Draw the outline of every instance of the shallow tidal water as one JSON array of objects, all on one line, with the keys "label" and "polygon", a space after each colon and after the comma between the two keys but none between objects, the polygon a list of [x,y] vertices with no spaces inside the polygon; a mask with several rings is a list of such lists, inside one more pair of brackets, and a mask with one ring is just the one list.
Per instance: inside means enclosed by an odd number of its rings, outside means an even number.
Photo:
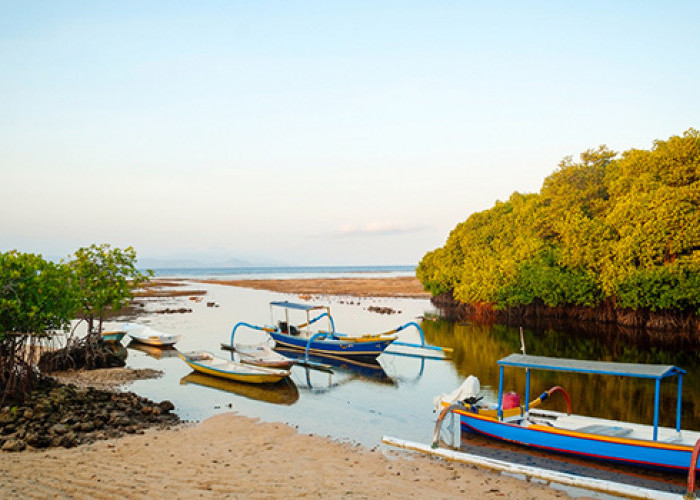
[{"label": "shallow tidal water", "polygon": [[[434,397],[455,390],[469,374],[477,375],[488,398],[495,398],[498,385],[497,359],[520,350],[519,329],[496,325],[482,326],[421,319],[426,313],[436,313],[428,299],[321,297],[310,302],[330,306],[339,333],[357,334],[385,332],[413,320],[422,325],[428,343],[454,348],[454,356],[449,361],[382,354],[375,363],[336,365],[333,374],[294,366],[290,381],[267,386],[229,382],[193,373],[174,350],[162,350],[129,344],[127,366],[163,370],[161,378],[133,382],[124,388],[154,400],[171,400],[182,419],[197,421],[222,412],[235,412],[266,421],[284,422],[304,432],[376,447],[384,435],[430,444],[435,422]],[[294,295],[217,285],[190,283],[183,288],[208,291],[200,302],[184,297],[151,299],[134,321],[164,332],[182,334],[177,350],[207,350],[224,358],[230,355],[219,346],[229,342],[232,328],[239,320],[258,325],[271,324],[269,302],[275,300],[303,301]],[[684,379],[683,428],[700,430],[700,384],[698,354],[665,350],[609,345],[594,339],[573,337],[551,331],[524,331],[528,354],[637,362],[676,364],[690,372]],[[532,398],[554,385],[563,385],[571,395],[574,413],[649,423],[653,401],[653,382],[539,372],[532,375]],[[458,444],[466,451],[570,472],[666,490],[683,491],[685,477],[612,469],[585,461],[563,460],[468,436]],[[662,384],[662,425],[675,425],[675,384]],[[524,393],[524,375],[514,370],[506,370],[505,389]],[[255,344],[264,338],[261,332],[239,328],[236,341]],[[420,339],[415,328],[401,333],[399,340],[416,342]],[[367,311],[370,306],[390,307],[400,313],[388,315]],[[192,313],[157,314],[158,309],[192,308]],[[546,408],[564,410],[564,403],[554,397]],[[306,318],[300,314],[291,323],[302,323]],[[119,327],[119,321],[106,326]]]}]

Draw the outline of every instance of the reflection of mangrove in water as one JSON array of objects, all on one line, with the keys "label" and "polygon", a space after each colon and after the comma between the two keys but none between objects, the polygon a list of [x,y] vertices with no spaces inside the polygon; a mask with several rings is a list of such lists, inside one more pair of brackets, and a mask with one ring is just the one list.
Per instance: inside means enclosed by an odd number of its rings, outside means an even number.
[{"label": "reflection of mangrove in water", "polygon": [[196,372],[192,372],[184,377],[180,381],[180,385],[193,384],[231,393],[251,399],[279,405],[291,405],[297,402],[299,398],[299,393],[295,384],[287,378],[273,384],[251,384],[218,378]]},{"label": "reflection of mangrove in water", "polygon": [[126,346],[130,349],[134,349],[143,352],[156,359],[169,358],[174,357],[178,357],[178,352],[176,348],[171,346],[158,347],[152,346],[138,342],[132,341]]},{"label": "reflection of mangrove in water", "polygon": [[[673,364],[688,371],[683,381],[682,427],[691,430],[700,430],[700,354],[697,349],[689,349],[685,346],[675,347],[665,339],[660,343],[650,338],[635,344],[630,337],[608,335],[601,337],[574,331],[567,334],[548,329],[542,331],[524,330],[527,353],[533,355],[580,359],[634,363]],[[538,397],[539,393],[555,385],[562,385],[571,396],[573,413],[649,424],[653,421],[654,382],[649,380],[534,370],[531,374],[531,399]],[[458,324],[442,320],[433,322],[425,320],[421,326],[429,344],[453,347],[453,362],[461,376],[476,375],[483,386],[489,386],[497,392],[499,371],[496,361],[510,354],[520,352],[520,337],[518,328],[495,324]],[[677,384],[669,379],[661,382],[661,406],[660,425],[675,427]],[[504,391],[514,390],[524,396],[525,386],[524,371],[507,367],[504,371]],[[563,399],[555,396],[545,408],[566,411]],[[452,391],[454,387],[445,387],[444,392]]]}]

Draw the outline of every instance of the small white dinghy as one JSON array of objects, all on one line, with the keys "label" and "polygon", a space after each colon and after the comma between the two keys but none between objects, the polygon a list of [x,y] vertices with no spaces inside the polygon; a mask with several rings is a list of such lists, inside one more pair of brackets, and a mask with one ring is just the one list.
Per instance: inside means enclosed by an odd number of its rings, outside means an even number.
[{"label": "small white dinghy", "polygon": [[235,353],[238,361],[242,363],[271,368],[288,369],[295,364],[297,360],[285,356],[275,351],[266,344],[257,344],[253,345],[237,344],[232,348],[227,344],[222,343],[221,348]]},{"label": "small white dinghy", "polygon": [[122,329],[130,336],[133,341],[142,343],[148,345],[160,347],[165,346],[171,346],[178,342],[182,337],[182,335],[171,334],[163,333],[146,326],[131,324],[125,324]]}]

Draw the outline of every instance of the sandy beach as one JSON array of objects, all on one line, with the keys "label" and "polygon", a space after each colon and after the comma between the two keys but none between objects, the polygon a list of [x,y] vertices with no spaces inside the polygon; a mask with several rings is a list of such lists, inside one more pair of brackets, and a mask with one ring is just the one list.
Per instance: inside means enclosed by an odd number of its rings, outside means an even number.
[{"label": "sandy beach", "polygon": [[[133,498],[384,498],[505,498],[532,499],[567,498],[567,494],[538,483],[532,483],[472,467],[379,446],[371,449],[318,436],[298,433],[293,427],[279,423],[265,423],[233,413],[224,413],[198,423],[183,424],[168,430],[148,430],[144,433],[67,449],[57,448],[0,454],[3,465],[0,469],[0,498]],[[416,293],[416,278],[388,278],[365,280],[264,280],[266,289],[303,294],[393,296]],[[104,388],[130,380],[157,375],[132,372],[127,369],[104,370],[61,374],[61,381]],[[245,285],[259,287],[263,282],[245,281]],[[239,286],[239,282],[215,282]]]},{"label": "sandy beach", "polygon": [[115,440],[98,442],[78,448],[3,454],[3,465],[0,469],[0,497],[8,499],[59,498],[139,499],[144,498],[400,498],[502,498],[535,499],[564,498],[568,495],[544,486],[422,456],[368,449],[315,436],[300,434],[286,424],[264,423],[235,414],[222,414],[210,418],[199,424],[185,424],[170,430],[147,431],[142,435],[131,435]]}]

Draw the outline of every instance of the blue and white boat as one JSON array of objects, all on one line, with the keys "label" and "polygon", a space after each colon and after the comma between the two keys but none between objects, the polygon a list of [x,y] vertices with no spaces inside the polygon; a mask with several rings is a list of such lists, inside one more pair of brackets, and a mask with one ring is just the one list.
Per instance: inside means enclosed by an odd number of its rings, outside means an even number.
[{"label": "blue and white boat", "polygon": [[[337,332],[328,306],[296,303],[285,301],[274,301],[270,303],[271,316],[274,320],[274,310],[281,309],[284,313],[284,320],[270,326],[260,326],[242,322],[237,323],[232,330],[230,341],[230,347],[235,348],[234,338],[237,330],[241,327],[246,327],[265,332],[274,340],[276,348],[295,349],[313,355],[330,356],[353,359],[368,359],[375,358],[384,352],[389,345],[393,344],[438,351],[442,351],[448,349],[426,345],[422,331],[418,325],[414,322],[407,323],[387,332],[376,334],[350,335]],[[397,341],[397,333],[411,326],[415,326],[420,334],[422,344],[410,344]],[[290,312],[296,312],[304,313],[306,321],[295,326],[290,323]],[[310,326],[325,318],[329,324],[326,329],[313,331]]]},{"label": "blue and white boat", "polygon": [[[478,380],[470,394],[463,392],[452,402],[448,396],[439,403],[444,407],[438,419],[433,446],[437,445],[440,422],[450,411],[459,416],[462,431],[475,433],[499,440],[553,452],[616,463],[688,473],[692,467],[697,473],[697,463],[690,465],[694,446],[700,439],[700,432],[681,429],[681,409],[683,370],[671,365],[650,365],[589,361],[513,354],[498,361],[500,372],[498,403],[492,406],[480,403]],[[653,425],[646,425],[571,414],[570,401],[568,414],[540,409],[540,404],[561,387],[546,391],[529,403],[531,370],[543,370],[638,378],[652,380],[655,384]],[[660,427],[659,422],[661,381],[674,376],[677,380],[676,428]],[[525,405],[504,405],[503,373],[506,367],[524,369],[526,376]]]}]

